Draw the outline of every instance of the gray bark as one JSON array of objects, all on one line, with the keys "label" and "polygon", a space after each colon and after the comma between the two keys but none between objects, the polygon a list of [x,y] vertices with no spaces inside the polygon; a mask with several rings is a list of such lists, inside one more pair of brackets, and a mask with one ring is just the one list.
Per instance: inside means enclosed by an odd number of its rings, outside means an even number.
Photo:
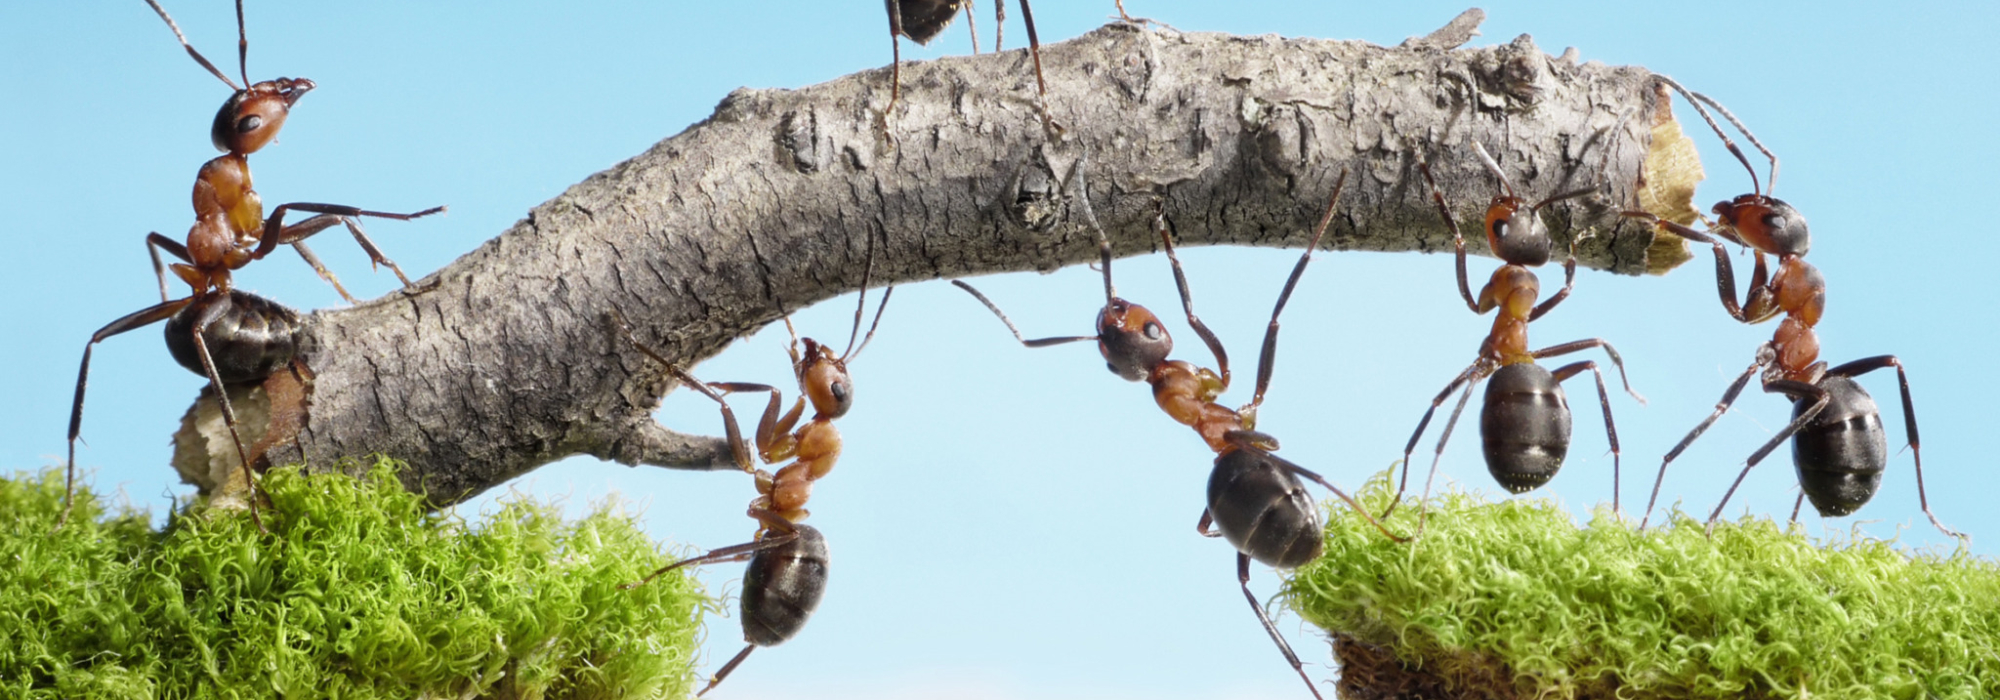
[{"label": "gray bark", "polygon": [[[1186,245],[1302,246],[1343,167],[1352,171],[1328,236],[1332,250],[1450,251],[1453,243],[1414,166],[1430,162],[1474,251],[1485,253],[1479,215],[1498,188],[1471,153],[1476,139],[1499,158],[1521,196],[1529,200],[1602,182],[1601,195],[1555,204],[1545,214],[1561,248],[1574,237],[1580,263],[1629,275],[1665,267],[1648,227],[1620,220],[1618,209],[1636,207],[1660,93],[1647,71],[1545,56],[1526,35],[1499,47],[1452,50],[1473,33],[1462,22],[1392,49],[1359,42],[1193,34],[1115,24],[1043,50],[1050,110],[1062,132],[1045,132],[1038,115],[1033,71],[1023,50],[904,65],[901,99],[884,139],[877,122],[890,92],[888,67],[801,89],[737,90],[726,97],[710,118],[544,203],[509,230],[405,291],[360,306],[311,314],[306,361],[318,376],[300,440],[272,454],[330,470],[338,456],[382,453],[410,462],[405,482],[447,505],[564,456],[586,454],[617,462],[690,469],[734,468],[721,440],[666,431],[650,415],[671,385],[664,372],[609,329],[607,313],[618,308],[659,352],[689,366],[795,309],[859,288],[872,247],[874,286],[1071,265],[1095,259],[1096,234],[1079,224],[1065,175],[1087,154],[1083,189],[1118,256],[1157,250],[1151,219],[1161,206]],[[176,461],[206,459],[197,440]]]}]

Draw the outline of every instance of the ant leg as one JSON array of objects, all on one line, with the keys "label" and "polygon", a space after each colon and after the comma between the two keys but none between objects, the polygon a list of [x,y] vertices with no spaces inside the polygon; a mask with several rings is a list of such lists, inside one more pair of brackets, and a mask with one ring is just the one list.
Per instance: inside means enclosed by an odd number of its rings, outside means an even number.
[{"label": "ant leg", "polygon": [[952,284],[972,295],[998,317],[1019,342],[1028,348],[1039,348],[1081,341],[1097,340],[1097,336],[1076,336],[1029,339],[1024,338],[1017,328],[995,303],[967,283],[960,280],[952,280]]},{"label": "ant leg", "polygon": [[628,590],[648,584],[661,575],[681,567],[723,562],[746,561],[760,551],[788,544],[798,538],[796,530],[781,532],[775,532],[752,542],[714,549],[702,555],[679,561],[661,568],[640,581],[619,585],[620,590]]},{"label": "ant leg", "polygon": [[343,299],[352,305],[360,303],[339,282],[336,276],[331,273],[303,241],[297,241],[291,244],[293,248],[321,278],[333,286]]},{"label": "ant leg", "polygon": [[1428,186],[1432,198],[1439,210],[1441,216],[1452,232],[1456,251],[1456,274],[1459,290],[1469,309],[1476,313],[1484,312],[1470,290],[1466,262],[1467,258],[1464,241],[1460,230],[1432,176],[1427,162],[1420,162],[1418,167]]},{"label": "ant leg", "polygon": [[1571,294],[1576,270],[1576,259],[1572,256],[1564,261],[1565,279],[1565,285],[1548,299],[1533,308],[1528,318],[1530,322],[1537,320],[1554,308]]},{"label": "ant leg", "polygon": [[257,486],[255,475],[240,437],[234,412],[228,397],[226,386],[221,380],[205,339],[205,330],[219,319],[229,308],[229,296],[215,297],[215,302],[201,309],[191,331],[197,354],[211,383],[211,388],[215,393],[227,428],[237,452],[246,483],[246,498],[253,521],[260,533],[270,534],[262,523],[257,502]]},{"label": "ant leg", "polygon": [[[406,214],[365,210],[350,206],[307,202],[295,202],[278,205],[266,218],[263,233],[258,245],[251,255],[251,259],[260,259],[269,255],[279,245],[295,242],[332,225],[324,224],[310,232],[297,235],[288,235],[283,220],[285,213],[293,210],[310,213],[334,215],[340,217],[366,217],[383,218],[406,221],[443,212],[447,209],[442,206]],[[358,231],[356,236],[364,242],[363,246],[380,263],[379,253]]]},{"label": "ant leg", "polygon": [[75,461],[75,445],[79,437],[91,355],[95,345],[108,338],[170,318],[193,301],[191,297],[158,304],[117,319],[95,332],[87,343],[80,366],[67,436],[68,446],[64,507],[56,527],[57,531],[66,523],[72,504],[73,496]]},{"label": "ant leg", "polygon": [[725,393],[744,392],[769,392],[770,398],[760,419],[756,434],[756,440],[760,456],[768,464],[775,464],[791,457],[796,453],[797,445],[791,433],[802,417],[805,401],[804,395],[797,397],[791,410],[780,417],[779,412],[782,406],[781,390],[768,385],[734,382],[720,382],[709,385]]},{"label": "ant leg", "polygon": [[1379,517],[1386,518],[1393,512],[1406,491],[1410,469],[1409,461],[1414,449],[1432,418],[1436,409],[1463,384],[1486,375],[1484,360],[1476,362],[1457,375],[1432,401],[1406,445],[1402,462],[1403,472],[1396,495],[1389,506]]},{"label": "ant leg", "polygon": [[1614,514],[1623,513],[1620,506],[1621,478],[1621,451],[1608,398],[1608,392],[1602,374],[1595,362],[1586,360],[1564,366],[1552,372],[1555,382],[1561,383],[1587,369],[1592,372],[1595,378],[1611,453],[1614,459]]},{"label": "ant leg", "polygon": [[1212,513],[1205,508],[1197,524],[1197,531],[1201,536],[1211,538],[1221,537],[1221,533],[1212,527],[1213,523]]},{"label": "ant leg", "polygon": [[999,53],[1003,52],[1004,26],[1006,16],[1005,11],[1006,4],[1004,0],[995,0],[996,34],[994,53]]},{"label": "ant leg", "polygon": [[721,682],[757,648],[755,644],[749,644],[722,667],[706,686],[695,695],[698,699]]},{"label": "ant leg", "polygon": [[1753,376],[1767,363],[1761,351],[1759,358],[1730,384],[1710,415],[1702,421],[1669,451],[1664,457],[1640,524],[1640,531],[1644,530],[1651,511],[1655,506],[1668,465],[1686,449],[1729,409]]},{"label": "ant leg", "polygon": [[1929,508],[1921,470],[1920,443],[1907,375],[1903,364],[1894,355],[1883,355],[1849,362],[1827,370],[1829,376],[1853,377],[1886,367],[1895,366],[1898,376],[1900,393],[1906,425],[1906,438],[1913,455],[1921,507],[1934,526],[1949,536],[1963,540],[1967,537],[1942,525]]},{"label": "ant leg", "polygon": [[[974,2],[971,0],[965,0],[963,6],[964,12],[967,20],[967,24],[972,46],[972,52],[975,56],[979,54],[978,36],[974,16]],[[994,0],[997,2],[1002,2],[1005,0]]]},{"label": "ant leg", "polygon": [[1155,229],[1161,236],[1188,322],[1216,357],[1222,390],[1227,390],[1231,377],[1226,350],[1217,337],[1196,315],[1193,309],[1190,290],[1182,267],[1176,256],[1172,242],[1173,234],[1171,224],[1164,215],[1163,211],[1155,216]]},{"label": "ant leg", "polygon": [[1392,541],[1405,542],[1410,538],[1398,536],[1390,532],[1355,500],[1345,492],[1317,473],[1275,455],[1270,455],[1278,463],[1296,475],[1313,481],[1332,492],[1356,512],[1361,515]]},{"label": "ant leg", "polygon": [[1775,449],[1789,440],[1800,430],[1817,417],[1830,402],[1831,394],[1824,389],[1807,383],[1793,380],[1778,380],[1764,383],[1764,390],[1768,393],[1783,393],[1796,401],[1813,400],[1812,404],[1750,456],[1745,466],[1710,516],[1707,524],[1711,529],[1728,501],[1752,469]]},{"label": "ant leg", "polygon": [[1484,374],[1468,382],[1442,431],[1436,446],[1432,464],[1429,470],[1421,500],[1419,501],[1420,513],[1417,529],[1417,535],[1422,532],[1427,521],[1428,509],[1428,501],[1441,458],[1442,453],[1466,404],[1474,387],[1484,378]]},{"label": "ant leg", "polygon": [[[1054,124],[1047,105],[1047,91],[1039,51],[1039,42],[1031,8],[1028,0],[1019,0],[1024,22],[1029,39],[1031,60],[1034,68],[1038,89],[1038,104],[1045,129],[1052,134],[1060,134],[1062,130]],[[997,6],[1006,0],[995,0]]]},{"label": "ant leg", "polygon": [[1800,494],[1796,499],[1794,509],[1791,516],[1791,523],[1797,523],[1799,515],[1802,511],[1802,506],[1805,499],[1805,495],[1802,490]]},{"label": "ant leg", "polygon": [[1248,587],[1250,576],[1249,564],[1251,560],[1248,555],[1240,552],[1237,555],[1237,572],[1240,585],[1245,597],[1264,628],[1291,666],[1305,682],[1316,699],[1323,699],[1313,682],[1303,669],[1303,665],[1289,645],[1283,638],[1255,596]]},{"label": "ant leg", "polygon": [[169,301],[167,270],[163,265],[159,253],[163,249],[180,260],[192,263],[191,258],[185,246],[179,242],[155,232],[150,232],[146,238],[148,250],[154,269],[159,280],[162,302]]},{"label": "ant leg", "polygon": [[[1741,304],[1737,301],[1733,267],[1726,249],[1720,240],[1704,232],[1665,220],[1644,211],[1624,211],[1623,216],[1651,222],[1655,227],[1689,240],[1712,245],[1716,264],[1717,288],[1722,305],[1732,318],[1745,323],[1755,323],[1769,318],[1778,311],[1774,296],[1768,287],[1768,270],[1761,253],[1756,254],[1756,264],[1749,289],[1745,293],[1745,299]],[[1733,234],[1726,231],[1715,231],[1729,238],[1740,245],[1742,241],[1734,239]]]},{"label": "ant leg", "polygon": [[610,314],[628,341],[642,353],[668,369],[669,373],[679,381],[705,395],[718,403],[724,420],[725,435],[735,461],[744,472],[754,472],[756,468],[750,457],[733,412],[721,394],[707,384],[697,379],[640,341],[621,312],[613,309]]},{"label": "ant leg", "polygon": [[[900,0],[889,0],[887,6],[890,25],[892,46],[892,94],[890,102],[881,114],[878,124],[881,135],[885,141],[890,138],[889,127],[889,120],[900,97],[900,37],[905,35],[902,23]],[[995,0],[997,4],[1003,0]]]},{"label": "ant leg", "polygon": [[1275,355],[1279,325],[1278,319],[1319,244],[1335,212],[1339,194],[1343,188],[1348,171],[1343,169],[1311,240],[1301,255],[1277,300],[1262,345],[1252,402],[1238,412],[1247,415],[1246,424],[1254,424],[1255,411],[1262,403],[1274,371]]},{"label": "ant leg", "polygon": [[1619,372],[1624,391],[1642,405],[1646,404],[1647,400],[1631,388],[1620,356],[1610,343],[1594,338],[1555,345],[1531,352],[1532,358],[1539,359],[1572,353],[1599,346],[1604,350]]}]

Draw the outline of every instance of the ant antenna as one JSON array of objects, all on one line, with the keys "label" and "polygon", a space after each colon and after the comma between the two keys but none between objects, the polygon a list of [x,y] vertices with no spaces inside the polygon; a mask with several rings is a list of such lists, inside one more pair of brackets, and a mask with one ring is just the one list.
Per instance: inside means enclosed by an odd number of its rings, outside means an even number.
[{"label": "ant antenna", "polygon": [[[1075,190],[1075,196],[1079,204],[1080,212],[1097,237],[1104,281],[1107,304],[1111,303],[1116,297],[1110,271],[1113,256],[1106,234],[1096,218],[1088,195],[1087,184],[1084,178],[1084,169],[1088,166],[1089,151],[1086,145],[1077,161],[1073,164],[1067,179]],[[1163,215],[1164,202],[1159,204]]]},{"label": "ant antenna", "polygon": [[1507,196],[1512,198],[1516,196],[1510,182],[1496,161],[1492,158],[1478,141],[1474,140],[1472,144],[1475,152],[1488,170],[1500,181]]},{"label": "ant antenna", "polygon": [[245,28],[244,8],[243,0],[236,0],[236,12],[239,29],[239,68],[242,81],[245,86],[252,84],[247,77],[247,32]]},{"label": "ant antenna", "polygon": [[[1758,140],[1742,122],[1717,101],[1703,94],[1689,90],[1674,80],[1666,76],[1655,74],[1656,78],[1683,95],[1722,140],[1727,148],[1748,170],[1753,181],[1753,191],[1768,197],[1775,185],[1775,180],[1779,167],[1779,158]],[[1734,126],[1762,153],[1769,159],[1771,166],[1770,174],[1766,186],[1760,189],[1757,182],[1757,177],[1745,154],[1741,150],[1703,107],[1703,103],[1712,106]]]},{"label": "ant antenna", "polygon": [[[159,3],[155,0],[145,0],[166,23],[184,48],[199,64],[225,83],[234,91],[239,91],[243,89],[230,79],[191,45],[175,22]],[[241,17],[239,0],[239,26]],[[243,50],[247,52],[247,42]],[[246,76],[245,85],[249,84]]]},{"label": "ant antenna", "polygon": [[870,236],[869,241],[868,263],[864,271],[864,277],[850,338],[848,349],[840,358],[843,363],[857,357],[865,348],[874,336],[893,290],[893,286],[886,288],[881,299],[874,319],[871,323],[868,332],[861,340],[859,348],[855,346],[855,340],[865,308],[865,299],[874,259],[874,237]]}]

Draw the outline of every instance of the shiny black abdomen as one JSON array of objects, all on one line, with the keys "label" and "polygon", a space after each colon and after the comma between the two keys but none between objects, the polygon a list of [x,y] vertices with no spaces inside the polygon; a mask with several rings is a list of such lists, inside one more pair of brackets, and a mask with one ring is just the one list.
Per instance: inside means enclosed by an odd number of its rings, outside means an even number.
[{"label": "shiny black abdomen", "polygon": [[1316,505],[1284,459],[1255,448],[1241,447],[1217,457],[1207,488],[1208,511],[1216,527],[1237,550],[1267,565],[1278,568],[1293,568],[1317,559],[1323,548],[1322,529]]},{"label": "shiny black abdomen", "polygon": [[758,646],[775,646],[798,634],[825,593],[829,558],[825,538],[816,528],[796,524],[799,536],[794,541],[756,553],[747,565],[740,602],[745,641]]},{"label": "shiny black abdomen", "polygon": [[1480,422],[1484,455],[1490,472],[1503,487],[1514,493],[1522,493],[1539,487],[1551,480],[1562,466],[1570,443],[1572,421],[1563,390],[1550,372],[1532,363],[1504,365],[1491,376],[1485,396]]},{"label": "shiny black abdomen", "polygon": [[[226,383],[261,381],[291,361],[298,351],[301,320],[297,312],[272,300],[238,290],[231,290],[225,294],[209,296],[186,307],[169,319],[165,327],[165,338],[171,354],[180,365],[199,375],[207,376],[193,342],[192,331],[195,321],[206,313],[218,314],[204,332],[204,339],[221,380]],[[207,310],[221,304],[218,311]]]},{"label": "shiny black abdomen", "polygon": [[[1830,401],[1818,416],[1799,431],[1792,440],[1794,461],[1801,487],[1818,512],[1827,517],[1848,515],[1863,506],[1878,490],[1887,458],[1887,443],[1878,407],[1866,391],[1849,377],[1827,376],[1817,385],[1831,394]],[[1804,401],[1794,401],[1794,419],[1811,403]]]}]

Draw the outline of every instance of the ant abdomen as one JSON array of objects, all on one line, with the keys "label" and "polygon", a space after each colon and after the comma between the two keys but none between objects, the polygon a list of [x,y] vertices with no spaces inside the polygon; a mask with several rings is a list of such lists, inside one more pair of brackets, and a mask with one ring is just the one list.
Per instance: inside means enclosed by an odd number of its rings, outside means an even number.
[{"label": "ant abdomen", "polygon": [[1282,569],[1294,568],[1315,560],[1323,551],[1322,528],[1317,508],[1287,461],[1261,449],[1242,447],[1218,455],[1207,488],[1207,509],[1221,535],[1237,550],[1269,566]]},{"label": "ant abdomen", "polygon": [[194,342],[194,326],[204,316],[213,318],[201,332],[220,381],[227,383],[261,381],[291,362],[298,350],[301,319],[296,311],[273,300],[238,290],[231,290],[225,294],[202,297],[171,317],[165,327],[165,339],[173,358],[182,366],[199,375],[207,375]]},{"label": "ant abdomen", "polygon": [[798,536],[795,540],[772,548],[758,551],[747,565],[740,602],[745,641],[757,646],[775,646],[793,637],[802,629],[822,598],[826,588],[829,557],[825,539],[818,529],[802,524],[795,524]]},{"label": "ant abdomen", "polygon": [[1508,491],[1518,494],[1538,488],[1552,479],[1563,465],[1571,438],[1571,417],[1561,385],[1547,369],[1532,363],[1504,365],[1492,375],[1485,395],[1480,424],[1484,454],[1490,473]]},{"label": "ant abdomen", "polygon": [[[1887,442],[1878,407],[1867,392],[1853,379],[1843,376],[1827,376],[1817,385],[1829,394],[1829,401],[1822,411],[1795,434],[1793,440],[1794,460],[1801,488],[1820,514],[1829,517],[1849,515],[1865,505],[1879,489],[1888,454]],[[1794,401],[1794,420],[1810,407],[1813,401]]]}]

